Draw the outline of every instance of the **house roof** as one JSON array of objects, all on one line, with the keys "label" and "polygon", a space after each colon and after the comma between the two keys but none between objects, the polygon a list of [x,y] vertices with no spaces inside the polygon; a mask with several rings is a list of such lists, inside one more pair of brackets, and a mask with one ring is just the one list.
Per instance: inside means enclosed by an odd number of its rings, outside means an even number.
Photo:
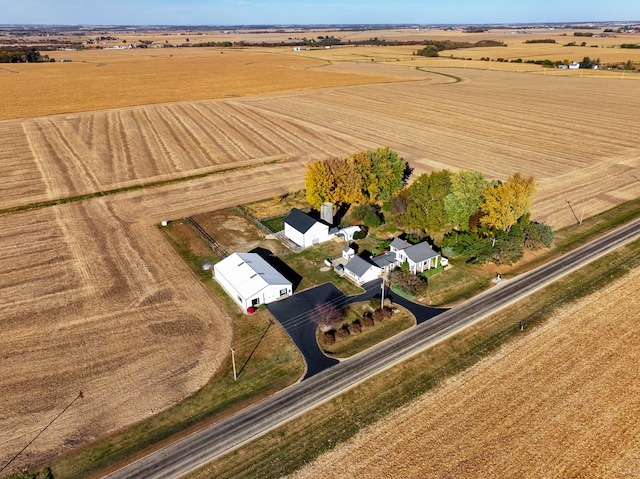
[{"label": "house roof", "polygon": [[419,263],[435,257],[440,256],[429,245],[426,241],[416,244],[412,244],[399,238],[395,238],[390,245],[393,248],[404,251],[404,254],[415,263]]},{"label": "house roof", "polygon": [[435,257],[440,256],[429,245],[426,241],[411,246],[411,247],[404,249],[404,251],[408,258],[412,260],[415,263],[419,263]]},{"label": "house roof", "polygon": [[293,208],[290,213],[285,220],[285,223],[289,225],[301,233],[305,233],[311,229],[317,222],[317,221],[302,211],[296,208]]},{"label": "house roof", "polygon": [[359,256],[355,256],[345,265],[345,269],[351,272],[355,277],[359,278],[363,276],[371,267],[378,267],[365,259]]},{"label": "house roof", "polygon": [[390,247],[392,247],[396,249],[401,250],[408,248],[413,245],[408,242],[397,237],[390,243]]},{"label": "house roof", "polygon": [[348,227],[340,228],[339,232],[347,235],[352,236],[355,232],[359,232],[361,230],[359,226],[346,226]]},{"label": "house roof", "polygon": [[372,260],[374,264],[383,269],[391,265],[395,264],[396,260],[396,256],[395,252],[390,252],[373,257]]},{"label": "house roof", "polygon": [[230,283],[240,296],[247,299],[254,295],[269,285],[276,285],[291,286],[291,282],[287,279],[257,253],[234,253],[218,263],[214,267],[216,275],[221,274]]},{"label": "house roof", "polygon": [[353,248],[349,245],[346,245],[343,249],[342,251],[346,253],[352,252],[353,253],[355,252]]}]

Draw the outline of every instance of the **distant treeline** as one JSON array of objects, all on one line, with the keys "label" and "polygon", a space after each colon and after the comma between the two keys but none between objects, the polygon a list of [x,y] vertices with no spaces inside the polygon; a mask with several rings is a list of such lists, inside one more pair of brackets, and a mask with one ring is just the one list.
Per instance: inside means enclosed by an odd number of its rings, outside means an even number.
[{"label": "distant treeline", "polygon": [[426,40],[422,43],[426,45],[423,49],[415,53],[416,56],[437,57],[440,51],[450,50],[479,47],[507,47],[502,41],[490,40],[484,40],[473,43],[469,42],[460,42],[448,40]]},{"label": "distant treeline", "polygon": [[378,46],[409,46],[422,44],[422,41],[401,41],[395,40],[389,41],[376,37],[360,40],[350,40],[344,41],[333,36],[321,36],[314,38],[290,38],[286,41],[274,42],[251,42],[243,41],[233,42],[229,41],[217,42],[202,42],[183,46],[206,47],[228,48],[235,47],[271,47],[294,46],[313,47],[318,48],[330,46],[359,46],[357,45],[367,46],[371,45]]},{"label": "distant treeline", "polygon": [[41,55],[39,51],[32,47],[31,48],[9,47],[2,47],[0,50],[0,63],[25,63],[27,62],[32,63],[53,61],[46,55]]},{"label": "distant treeline", "polygon": [[556,40],[552,39],[529,39],[531,40],[527,40],[523,43],[528,44],[539,44],[544,43],[555,44],[556,42]]},{"label": "distant treeline", "polygon": [[621,48],[632,49],[640,49],[640,44],[621,44]]}]

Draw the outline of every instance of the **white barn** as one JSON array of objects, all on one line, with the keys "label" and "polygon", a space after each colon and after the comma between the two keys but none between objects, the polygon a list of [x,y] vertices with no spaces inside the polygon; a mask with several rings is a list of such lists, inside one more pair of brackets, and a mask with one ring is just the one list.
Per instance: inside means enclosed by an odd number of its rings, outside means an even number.
[{"label": "white barn", "polygon": [[284,225],[284,232],[285,236],[295,243],[303,248],[331,240],[337,231],[337,228],[330,228],[328,224],[316,220],[307,214],[297,208],[293,208],[285,220]]},{"label": "white barn", "polygon": [[234,253],[214,265],[214,277],[230,296],[243,310],[272,302],[292,294],[292,283],[287,279],[257,253]]}]

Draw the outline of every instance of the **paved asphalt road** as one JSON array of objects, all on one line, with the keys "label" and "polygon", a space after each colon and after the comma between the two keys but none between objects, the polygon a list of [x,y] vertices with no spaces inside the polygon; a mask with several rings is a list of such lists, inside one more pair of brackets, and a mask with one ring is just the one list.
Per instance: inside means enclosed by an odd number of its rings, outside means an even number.
[{"label": "paved asphalt road", "polygon": [[[330,303],[338,307],[357,302],[367,301],[376,296],[381,297],[381,280],[376,280],[364,285],[365,292],[359,295],[347,296],[331,283],[327,283],[296,294],[286,299],[266,305],[268,309],[287,331],[302,354],[307,364],[307,370],[303,379],[309,378],[330,367],[336,365],[339,361],[324,355],[318,345],[316,338],[316,325],[309,319],[309,315],[317,303],[325,304]],[[393,297],[393,301],[411,311],[419,324],[447,310],[446,309],[426,307],[404,299],[397,295]],[[390,293],[386,287],[385,297],[389,297]]]},{"label": "paved asphalt road", "polygon": [[367,378],[425,349],[468,325],[525,296],[640,235],[640,218],[552,262],[515,279],[506,281],[485,293],[439,315],[414,328],[407,330],[381,345],[340,363],[231,416],[139,460],[109,475],[109,479],[137,478],[174,478],[186,473],[301,414],[307,410]]}]

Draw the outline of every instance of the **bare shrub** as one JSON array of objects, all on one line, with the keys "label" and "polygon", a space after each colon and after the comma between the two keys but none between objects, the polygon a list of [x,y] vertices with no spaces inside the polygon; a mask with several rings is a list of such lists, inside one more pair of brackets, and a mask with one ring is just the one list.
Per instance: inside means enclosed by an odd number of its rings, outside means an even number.
[{"label": "bare shrub", "polygon": [[372,313],[368,312],[363,315],[364,316],[360,319],[361,327],[372,327],[374,324]]},{"label": "bare shrub", "polygon": [[339,327],[344,315],[343,311],[339,308],[332,304],[318,302],[310,313],[310,320],[317,325],[320,330],[324,333]]},{"label": "bare shrub", "polygon": [[357,334],[361,333],[362,330],[362,326],[360,320],[356,320],[349,325],[349,330],[351,334]]}]

